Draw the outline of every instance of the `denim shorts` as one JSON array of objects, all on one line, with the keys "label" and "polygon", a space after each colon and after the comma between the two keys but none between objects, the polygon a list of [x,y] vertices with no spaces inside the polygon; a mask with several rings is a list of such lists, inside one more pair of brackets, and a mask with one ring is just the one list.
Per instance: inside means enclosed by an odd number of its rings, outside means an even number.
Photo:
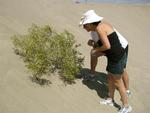
[{"label": "denim shorts", "polygon": [[106,70],[111,73],[113,74],[120,75],[124,72],[124,70],[126,67],[127,59],[128,55],[128,51],[126,51],[122,57],[117,63],[113,63],[108,60],[108,62]]}]

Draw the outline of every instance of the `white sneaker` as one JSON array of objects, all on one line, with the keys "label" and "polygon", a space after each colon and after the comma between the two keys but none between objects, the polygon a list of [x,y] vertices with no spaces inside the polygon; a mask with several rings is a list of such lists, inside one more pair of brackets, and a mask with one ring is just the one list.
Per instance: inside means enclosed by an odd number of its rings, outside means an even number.
[{"label": "white sneaker", "polygon": [[130,106],[126,107],[122,107],[118,112],[119,113],[130,113],[132,111],[132,107]]},{"label": "white sneaker", "polygon": [[111,98],[106,98],[108,99],[104,99],[100,100],[100,104],[106,105],[113,106],[114,104]]}]

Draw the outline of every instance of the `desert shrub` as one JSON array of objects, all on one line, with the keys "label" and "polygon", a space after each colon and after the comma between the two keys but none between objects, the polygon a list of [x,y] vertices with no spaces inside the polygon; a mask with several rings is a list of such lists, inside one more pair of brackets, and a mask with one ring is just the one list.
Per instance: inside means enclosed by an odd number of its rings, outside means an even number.
[{"label": "desert shrub", "polygon": [[84,59],[80,52],[79,52],[77,48],[81,45],[80,44],[76,44],[73,34],[69,33],[66,29],[64,32],[60,33],[55,32],[51,27],[47,25],[43,27],[38,26],[34,24],[28,29],[28,33],[24,35],[15,35],[11,37],[14,45],[14,49],[16,54],[20,55],[23,60],[25,63],[25,65],[29,70],[35,78],[40,78],[44,75],[48,75],[48,73],[52,73],[58,70],[60,75],[63,80],[71,83],[75,80],[75,75],[80,71],[83,65],[83,61]]}]

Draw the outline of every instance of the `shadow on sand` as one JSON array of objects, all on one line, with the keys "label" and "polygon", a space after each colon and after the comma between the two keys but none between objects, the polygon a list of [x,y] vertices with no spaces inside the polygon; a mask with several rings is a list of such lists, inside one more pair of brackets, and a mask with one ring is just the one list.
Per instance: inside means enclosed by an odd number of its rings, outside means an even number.
[{"label": "shadow on sand", "polygon": [[[108,85],[107,78],[107,74],[106,74],[102,72],[96,72],[94,80],[85,80],[84,78],[88,75],[90,74],[90,69],[86,68],[83,68],[80,73],[80,74],[76,76],[76,77],[80,79],[83,78],[83,79],[82,83],[88,87],[89,89],[94,90],[95,90],[100,98],[104,98],[103,99],[108,97]],[[118,109],[120,109],[120,105],[118,105],[115,101],[114,106],[115,107]]]},{"label": "shadow on sand", "polygon": [[90,69],[86,68],[83,68],[80,73],[77,77],[78,78],[83,78],[83,79],[82,83],[88,87],[88,88],[92,90],[96,90],[97,93],[100,98],[103,98],[108,97],[108,87],[107,78],[107,74],[100,72],[96,72],[94,80],[95,81],[91,80],[93,81],[89,80],[85,80],[84,78],[88,75],[90,74]]}]

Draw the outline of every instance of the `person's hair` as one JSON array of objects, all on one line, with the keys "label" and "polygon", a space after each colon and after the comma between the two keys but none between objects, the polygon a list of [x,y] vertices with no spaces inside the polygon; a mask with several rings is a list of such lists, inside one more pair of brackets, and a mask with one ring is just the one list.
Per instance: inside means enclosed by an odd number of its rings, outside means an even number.
[{"label": "person's hair", "polygon": [[97,22],[90,23],[96,26],[102,21],[99,21]]}]

